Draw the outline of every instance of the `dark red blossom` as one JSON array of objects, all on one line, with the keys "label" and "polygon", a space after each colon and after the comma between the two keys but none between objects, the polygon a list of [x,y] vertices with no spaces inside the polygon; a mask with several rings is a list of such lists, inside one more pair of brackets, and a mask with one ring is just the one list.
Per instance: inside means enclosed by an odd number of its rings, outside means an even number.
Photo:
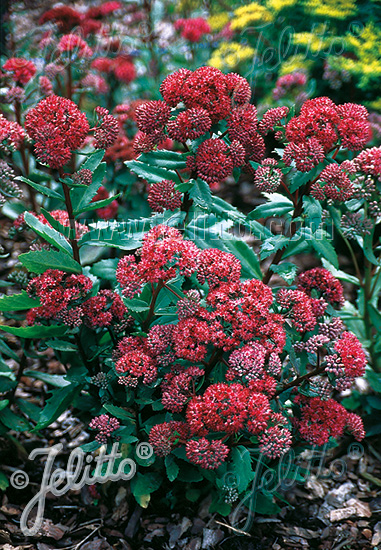
[{"label": "dark red blossom", "polygon": [[60,31],[64,33],[68,32],[81,23],[81,14],[75,10],[71,7],[66,5],[62,5],[53,8],[45,12],[41,17],[39,21],[40,25],[50,21],[56,23]]},{"label": "dark red blossom", "polygon": [[41,307],[31,309],[27,315],[28,324],[34,324],[36,317],[48,319],[54,319],[58,318],[59,314],[69,306],[75,306],[79,300],[85,297],[92,287],[92,283],[90,279],[83,275],[70,274],[57,270],[50,269],[43,274],[31,280],[27,287],[27,291],[30,296],[39,298],[41,303]]},{"label": "dark red blossom", "polygon": [[94,148],[99,149],[106,149],[114,144],[116,140],[119,133],[119,124],[117,120],[113,115],[109,114],[108,110],[100,107],[96,107],[95,111],[98,116],[100,123],[94,130]]},{"label": "dark red blossom", "polygon": [[86,322],[91,328],[100,327],[107,327],[114,323],[117,323],[128,317],[128,311],[126,307],[123,303],[119,295],[110,290],[100,290],[97,295],[90,298],[82,304],[82,311]]},{"label": "dark red blossom", "polygon": [[29,61],[24,58],[10,58],[3,64],[3,69],[7,71],[12,73],[12,79],[16,82],[22,84],[26,84],[32,79],[35,74],[37,69],[33,62]]},{"label": "dark red blossom", "polygon": [[162,131],[163,128],[168,121],[170,116],[170,109],[166,103],[162,101],[149,101],[138,106],[135,113],[137,125],[140,130],[150,135],[151,134],[157,131]]},{"label": "dark red blossom", "polygon": [[254,179],[254,185],[262,192],[274,193],[278,188],[281,183],[283,176],[282,171],[278,167],[278,163],[275,159],[271,158],[267,158],[262,160],[261,164],[255,172]]},{"label": "dark red blossom", "polygon": [[298,289],[301,290],[310,296],[314,290],[317,294],[325,298],[329,303],[335,307],[340,308],[344,305],[343,287],[339,280],[335,277],[327,270],[323,268],[314,268],[300,274],[298,278]]},{"label": "dark red blossom", "polygon": [[191,42],[199,42],[202,37],[206,34],[212,32],[208,23],[204,18],[200,17],[195,18],[183,19],[178,19],[175,23],[175,29],[181,31],[181,36],[187,40]]},{"label": "dark red blossom", "polygon": [[185,142],[189,139],[194,140],[208,132],[212,123],[207,111],[204,109],[195,107],[181,112],[175,119],[168,122],[167,127],[168,134],[171,139],[181,142]]},{"label": "dark red blossom", "polygon": [[54,95],[52,95],[39,102],[37,106],[29,110],[25,119],[25,127],[30,137],[35,140],[36,151],[38,158],[53,168],[60,168],[67,162],[70,157],[71,151],[80,147],[84,141],[89,130],[89,125],[86,117],[71,100]]},{"label": "dark red blossom", "polygon": [[165,78],[160,86],[160,92],[164,100],[168,105],[172,107],[176,107],[178,103],[182,102],[182,92],[183,86],[186,80],[192,73],[189,69],[182,68],[177,71],[169,75]]},{"label": "dark red blossom", "polygon": [[153,383],[157,378],[157,368],[152,358],[142,351],[136,350],[137,351],[132,351],[122,356],[115,364],[115,369],[119,377],[118,382],[121,384],[135,388],[140,380],[145,385]]},{"label": "dark red blossom", "polygon": [[216,138],[206,139],[198,148],[195,161],[198,176],[207,182],[213,189],[228,176],[232,174],[234,166],[233,161],[229,153],[229,147],[223,140]]},{"label": "dark red blossom", "polygon": [[71,54],[75,53],[78,57],[88,58],[92,56],[93,52],[87,43],[79,36],[75,34],[64,34],[61,38],[56,48],[62,53],[67,53]]},{"label": "dark red blossom", "polygon": [[148,203],[152,210],[156,212],[162,212],[166,209],[173,211],[181,207],[182,201],[182,194],[175,189],[175,183],[170,180],[161,180],[163,181],[154,183],[149,186]]},{"label": "dark red blossom", "polygon": [[212,248],[203,250],[199,253],[198,260],[197,278],[201,284],[208,283],[210,288],[218,286],[222,283],[234,283],[239,281],[241,272],[241,265],[238,259],[233,254]]},{"label": "dark red blossom", "polygon": [[24,140],[26,135],[23,129],[17,122],[9,121],[0,113],[0,150],[4,150],[6,152],[10,152],[19,149],[21,145]]},{"label": "dark red blossom", "polygon": [[99,416],[92,419],[89,425],[90,428],[99,432],[95,437],[98,442],[102,444],[106,444],[108,440],[116,430],[120,427],[120,423],[118,419],[105,414]]},{"label": "dark red blossom", "polygon": [[187,426],[184,422],[174,421],[166,422],[161,424],[157,424],[152,427],[149,434],[149,442],[152,446],[156,455],[162,457],[166,456],[177,446],[184,443],[188,435],[188,430]]},{"label": "dark red blossom", "polygon": [[233,108],[239,106],[248,104],[250,100],[251,96],[251,90],[249,82],[243,77],[235,73],[228,73],[225,78],[229,95],[231,96],[231,102]]},{"label": "dark red blossom", "polygon": [[229,447],[220,440],[210,441],[205,438],[201,438],[198,440],[189,440],[186,445],[186,455],[189,461],[200,466],[205,469],[216,469],[225,461],[230,451]]},{"label": "dark red blossom", "polygon": [[347,427],[351,432],[355,426],[356,439],[361,440],[364,436],[363,428],[361,431],[361,419],[356,415],[352,416],[353,413],[348,413],[344,407],[333,399],[323,400],[317,397],[309,398],[302,396],[297,396],[294,401],[301,409],[300,416],[294,418],[293,422],[303,439],[315,445],[321,446],[329,442],[330,437],[337,438],[342,436]]},{"label": "dark red blossom", "polygon": [[229,114],[231,107],[231,101],[225,76],[221,71],[212,67],[200,67],[188,76],[185,80],[181,90],[181,97],[187,108],[203,108],[208,112],[213,124],[223,119]]},{"label": "dark red blossom", "polygon": [[343,171],[340,165],[332,163],[325,167],[320,174],[319,178],[311,187],[311,195],[319,200],[329,199],[335,201],[343,202],[349,200],[353,195],[355,191],[354,186],[345,171]]},{"label": "dark red blossom", "polygon": [[286,118],[289,112],[289,108],[285,106],[281,106],[283,107],[278,107],[269,109],[263,116],[261,120],[258,125],[258,130],[262,135],[266,135],[270,131],[274,131],[276,126],[280,126],[282,120]]}]

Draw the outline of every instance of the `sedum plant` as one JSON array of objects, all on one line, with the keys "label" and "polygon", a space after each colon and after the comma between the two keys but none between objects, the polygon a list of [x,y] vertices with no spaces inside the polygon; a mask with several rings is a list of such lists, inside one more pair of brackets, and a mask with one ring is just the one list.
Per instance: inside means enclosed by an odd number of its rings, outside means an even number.
[{"label": "sedum plant", "polygon": [[[23,355],[17,376],[8,368],[0,378],[8,384],[0,419],[0,429],[43,431],[70,405],[89,425],[95,437],[83,449],[93,452],[119,439],[126,455],[136,459],[140,470],[131,482],[131,491],[140,505],[147,506],[152,493],[160,488],[173,503],[184,487],[190,501],[212,490],[214,511],[227,514],[235,500],[248,498],[258,465],[269,471],[291,450],[298,454],[313,446],[332,446],[348,432],[360,441],[365,435],[361,418],[341,405],[339,392],[350,388],[357,377],[364,375],[367,358],[358,337],[346,329],[340,317],[344,301],[342,283],[327,269],[318,267],[297,275],[297,264],[284,260],[311,249],[328,259],[330,270],[341,274],[336,253],[327,230],[322,224],[337,203],[346,205],[365,185],[359,174],[374,169],[373,155],[379,150],[365,150],[369,132],[366,108],[353,104],[336,105],[326,97],[305,102],[298,117],[287,106],[268,110],[259,121],[248,82],[238,75],[203,66],[193,72],[184,68],[165,78],[160,88],[163,100],[150,101],[136,107],[135,118],[140,131],[133,144],[140,157],[126,163],[129,169],[148,182],[152,215],[143,219],[84,224],[83,215],[111,204],[115,197],[94,201],[105,178],[104,149],[116,141],[119,122],[103,108],[96,108],[97,122],[91,130],[87,118],[72,101],[52,94],[27,112],[24,125],[42,172],[50,175],[47,187],[22,176],[22,181],[37,190],[45,207],[34,214],[26,211],[16,222],[16,231],[28,226],[38,237],[31,250],[18,258],[28,274],[25,291],[0,299],[2,312],[27,311],[25,326],[1,325],[1,330],[23,338]],[[246,216],[214,194],[223,180],[246,177],[268,200]],[[17,396],[16,387],[23,373],[57,387],[41,412],[27,407]],[[38,370],[25,370],[28,356],[41,353],[46,345],[52,348],[67,372],[59,378]],[[262,221],[275,214],[285,217],[289,229],[283,234],[274,232]],[[243,227],[261,241],[258,255],[235,231]],[[134,443],[149,441],[155,453],[148,461],[137,455]],[[271,495],[262,488],[261,510],[277,511]],[[272,288],[268,284],[276,272],[286,283]],[[79,166],[72,162],[73,154],[87,154],[87,159]],[[365,208],[368,195],[351,204],[354,210]],[[92,153],[80,150],[92,131]],[[176,150],[158,149],[169,138],[176,143]],[[14,351],[4,343],[4,354],[14,358]],[[225,484],[231,473],[237,478],[233,486]]]}]

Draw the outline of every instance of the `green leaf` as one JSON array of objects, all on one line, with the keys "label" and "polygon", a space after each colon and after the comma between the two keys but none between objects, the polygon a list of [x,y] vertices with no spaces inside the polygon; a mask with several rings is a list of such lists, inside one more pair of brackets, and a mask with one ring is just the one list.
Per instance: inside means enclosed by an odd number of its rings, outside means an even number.
[{"label": "green leaf", "polygon": [[121,419],[122,420],[126,420],[131,423],[135,423],[135,421],[133,415],[129,412],[122,408],[111,404],[106,404],[103,406],[105,410],[117,418]]},{"label": "green leaf", "polygon": [[150,501],[150,495],[159,488],[162,482],[162,478],[159,474],[149,473],[143,475],[139,471],[132,480],[130,484],[132,492],[136,500],[143,508],[147,508]]},{"label": "green leaf", "polygon": [[82,386],[72,383],[56,390],[52,391],[52,396],[47,400],[45,408],[41,411],[39,420],[33,431],[35,432],[39,430],[47,427],[51,424],[71,405],[75,398],[80,392]]},{"label": "green leaf", "polygon": [[46,340],[45,343],[46,346],[59,351],[74,352],[78,353],[78,347],[74,344],[68,341],[55,339],[51,339],[53,340]]},{"label": "green leaf", "polygon": [[32,427],[31,424],[21,417],[12,412],[9,408],[4,408],[0,413],[0,421],[6,426],[10,429],[18,432],[27,431],[31,431]]},{"label": "green leaf", "polygon": [[303,211],[306,216],[305,223],[308,223],[308,226],[314,234],[318,230],[321,224],[322,220],[322,208],[320,202],[313,197],[309,196],[303,196]]},{"label": "green leaf", "polygon": [[16,179],[25,183],[30,186],[36,190],[40,193],[50,198],[57,199],[61,201],[64,201],[64,196],[56,191],[53,190],[48,187],[34,182],[22,176],[20,176],[16,178]]},{"label": "green leaf", "polygon": [[252,470],[250,453],[244,446],[240,445],[233,448],[231,454],[231,462],[230,469],[234,476],[237,484],[237,489],[239,493],[245,491],[249,484],[254,478],[255,474]]},{"label": "green leaf", "polygon": [[115,283],[116,279],[116,274],[115,274],[117,267],[118,262],[118,258],[110,258],[104,259],[99,261],[93,265],[90,270],[93,275],[100,278],[109,280]]},{"label": "green leaf", "polygon": [[88,206],[76,211],[75,212],[76,215],[85,212],[91,211],[102,208],[109,205],[121,195],[121,193],[116,194],[118,195],[113,195],[103,200],[98,201],[94,202],[91,202]]},{"label": "green leaf", "polygon": [[261,251],[260,256],[262,260],[266,258],[281,249],[285,248],[289,243],[289,239],[282,235],[275,235],[265,240],[261,247]]},{"label": "green leaf", "polygon": [[278,200],[277,202],[268,202],[257,207],[251,212],[247,216],[247,220],[255,219],[273,217],[277,216],[281,216],[290,212],[294,209],[293,203],[289,200],[282,197],[282,200]]},{"label": "green leaf", "polygon": [[211,207],[212,197],[209,185],[201,179],[196,180],[190,180],[192,185],[189,191],[189,195],[192,200],[193,198],[194,204],[202,208],[207,208]]},{"label": "green leaf", "polygon": [[26,212],[24,217],[25,221],[37,234],[48,242],[64,252],[72,256],[72,248],[70,244],[63,235],[54,229],[46,225],[41,222],[34,216],[30,213]]},{"label": "green leaf", "polygon": [[28,371],[24,371],[23,375],[29,377],[42,381],[52,386],[57,387],[65,387],[71,383],[65,379],[65,375],[55,375],[38,371],[30,370],[26,370]]},{"label": "green leaf", "polygon": [[39,274],[43,273],[49,269],[56,269],[71,273],[81,273],[82,271],[80,264],[67,254],[61,251],[56,251],[52,249],[48,250],[44,250],[33,251],[19,255],[18,260],[30,271]]},{"label": "green leaf", "polygon": [[276,265],[271,265],[270,268],[274,273],[276,273],[285,280],[285,282],[289,284],[290,286],[294,280],[295,279],[298,268],[295,264],[288,262],[283,262],[283,263]]},{"label": "green leaf", "polygon": [[174,457],[171,455],[167,455],[165,458],[165,464],[167,476],[169,480],[169,481],[173,482],[177,477],[179,472],[179,467],[176,463]]},{"label": "green leaf", "polygon": [[7,477],[4,473],[0,471],[0,490],[5,491],[9,485],[9,481]]},{"label": "green leaf", "polygon": [[2,296],[0,299],[0,311],[4,312],[7,311],[15,311],[24,310],[40,306],[40,300],[38,299],[30,298],[26,291],[24,289],[20,294],[16,294],[8,296]]},{"label": "green leaf", "polygon": [[338,268],[338,258],[335,250],[332,244],[328,241],[326,233],[321,230],[319,230],[312,234],[311,235],[311,244],[315,250],[321,258],[325,258],[336,268]]},{"label": "green leaf", "polygon": [[122,297],[123,302],[130,311],[139,312],[148,311],[150,307],[146,302],[140,299],[129,299]]},{"label": "green leaf", "polygon": [[139,161],[150,166],[155,166],[164,168],[172,170],[181,170],[186,168],[186,154],[172,151],[162,150],[158,150],[147,153],[143,153],[138,157],[138,161]]},{"label": "green leaf", "polygon": [[89,155],[85,162],[84,161],[80,167],[80,169],[90,169],[93,173],[102,161],[104,156],[105,151],[103,150],[98,150]]},{"label": "green leaf", "polygon": [[125,163],[129,169],[137,175],[150,183],[160,182],[165,179],[169,179],[174,181],[175,183],[181,182],[176,172],[164,168],[147,165],[137,160],[125,161]]},{"label": "green leaf", "polygon": [[52,325],[54,326],[41,326],[15,327],[8,326],[4,325],[0,325],[0,330],[24,338],[33,338],[40,339],[48,337],[59,336],[63,336],[68,330],[67,326]]},{"label": "green leaf", "polygon": [[94,198],[102,184],[106,171],[106,163],[101,163],[96,169],[93,175],[93,179],[91,184],[85,190],[81,189],[75,189],[71,190],[71,194],[72,202],[74,206],[74,214],[77,215],[80,213],[85,211],[90,208],[92,199]]},{"label": "green leaf", "polygon": [[51,215],[48,211],[43,208],[41,208],[41,212],[52,227],[59,233],[64,236],[68,239],[71,239],[75,237],[75,230],[71,229],[70,225],[65,226],[58,220]]},{"label": "green leaf", "polygon": [[257,256],[253,250],[245,241],[238,239],[227,239],[223,241],[226,248],[238,258],[241,263],[242,267],[242,271],[246,278],[251,278],[262,279],[262,273],[260,268],[260,264]]},{"label": "green leaf", "polygon": [[5,399],[1,399],[3,400],[0,400],[0,411],[7,407],[9,403],[9,400]]},{"label": "green leaf", "polygon": [[332,275],[340,280],[342,280],[353,284],[357,286],[361,286],[359,280],[355,276],[348,274],[341,270],[337,269],[325,258],[321,258],[322,263],[325,268],[332,273]]},{"label": "green leaf", "polygon": [[79,242],[80,245],[89,244],[93,246],[102,246],[113,247],[125,250],[133,250],[141,246],[142,240],[144,235],[151,226],[148,219],[132,220],[129,222],[98,222],[95,228],[84,234]]},{"label": "green leaf", "polygon": [[0,393],[4,393],[9,391],[16,387],[17,386],[17,382],[13,379],[8,376],[8,374],[6,375],[1,375],[0,373]]},{"label": "green leaf", "polygon": [[100,448],[101,446],[101,444],[97,441],[93,441],[82,445],[80,448],[85,452],[88,453],[92,452]]}]

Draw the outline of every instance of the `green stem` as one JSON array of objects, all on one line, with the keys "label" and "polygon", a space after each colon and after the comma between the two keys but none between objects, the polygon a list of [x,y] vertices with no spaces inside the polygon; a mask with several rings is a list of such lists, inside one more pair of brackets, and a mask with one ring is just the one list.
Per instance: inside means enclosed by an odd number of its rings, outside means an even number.
[{"label": "green stem", "polygon": [[[66,207],[69,219],[70,227],[71,232],[72,236],[69,240],[73,250],[73,256],[74,260],[80,263],[79,247],[78,246],[76,235],[75,219],[74,217],[72,204],[70,194],[70,189],[65,183],[61,181],[62,186],[64,193]],[[62,178],[64,174],[60,173],[60,177]]]},{"label": "green stem", "polygon": [[159,281],[156,287],[153,291],[152,296],[150,307],[147,317],[143,324],[143,331],[146,332],[154,315],[154,311],[156,302],[160,291],[164,286],[163,282]]},{"label": "green stem", "polygon": [[364,297],[363,316],[365,328],[366,337],[369,342],[369,346],[368,349],[371,360],[371,365],[373,369],[377,372],[381,372],[380,366],[377,360],[377,355],[374,348],[375,347],[374,328],[375,328],[370,317],[368,305],[371,301],[373,296],[372,289],[372,265],[370,261],[366,258],[364,258],[365,275],[363,288],[364,292]]},{"label": "green stem", "polygon": [[322,373],[325,369],[325,366],[318,366],[316,369],[304,375],[297,378],[293,381],[287,384],[286,384],[276,392],[276,396],[289,389],[293,387],[297,386],[305,380]]}]

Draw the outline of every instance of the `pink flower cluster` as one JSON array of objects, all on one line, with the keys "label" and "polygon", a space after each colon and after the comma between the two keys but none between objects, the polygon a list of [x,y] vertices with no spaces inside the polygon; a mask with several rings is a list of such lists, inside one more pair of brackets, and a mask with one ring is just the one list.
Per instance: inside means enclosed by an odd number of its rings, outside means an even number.
[{"label": "pink flower cluster", "polygon": [[285,149],[283,160],[288,166],[294,161],[297,169],[304,172],[310,170],[324,159],[325,154],[339,146],[353,151],[357,151],[363,148],[369,139],[369,131],[368,112],[364,106],[351,103],[337,105],[330,99],[326,97],[320,97],[306,101],[302,106],[300,115],[292,118],[287,124],[285,133],[288,144]]},{"label": "pink flower cluster", "polygon": [[119,420],[106,414],[103,414],[99,416],[92,419],[89,425],[90,428],[99,432],[95,437],[98,442],[102,444],[106,444],[112,435],[120,426]]},{"label": "pink flower cluster", "polygon": [[295,402],[300,408],[300,416],[293,419],[293,424],[298,430],[303,439],[315,445],[321,446],[329,442],[330,437],[335,438],[340,438],[347,429],[359,441],[364,438],[365,434],[362,422],[359,416],[348,412],[343,406],[333,399],[323,400],[319,397],[309,398],[299,395],[295,397]]},{"label": "pink flower cluster", "polygon": [[[201,67],[193,72],[187,69],[181,69],[165,78],[160,88],[164,101],[148,101],[136,109],[136,121],[140,132],[136,138],[135,147],[136,152],[147,152],[164,143],[168,135],[171,139],[184,143],[188,140],[194,140],[202,136],[207,137],[198,147],[194,155],[188,155],[187,166],[194,178],[200,177],[214,187],[227,177],[231,175],[235,167],[243,166],[250,170],[249,160],[259,161],[264,157],[265,147],[262,136],[258,132],[257,113],[255,107],[249,104],[251,91],[248,81],[235,73],[224,74],[217,69],[210,67]],[[222,138],[207,138],[212,125],[224,119],[227,119],[230,142],[229,146]],[[185,104],[185,110],[172,114],[171,108],[177,107],[180,103]]]},{"label": "pink flower cluster", "polygon": [[200,17],[195,17],[197,18],[179,19],[175,22],[175,29],[180,31],[182,37],[191,42],[199,42],[202,37],[206,34],[208,34],[211,32],[211,28],[206,20]]},{"label": "pink flower cluster", "polygon": [[40,101],[37,106],[29,110],[25,119],[25,128],[28,134],[35,142],[35,149],[36,155],[39,161],[48,165],[52,168],[60,169],[71,159],[71,151],[79,148],[83,143],[89,131],[89,125],[85,114],[80,111],[74,102],[68,99],[54,95],[50,96]]}]

